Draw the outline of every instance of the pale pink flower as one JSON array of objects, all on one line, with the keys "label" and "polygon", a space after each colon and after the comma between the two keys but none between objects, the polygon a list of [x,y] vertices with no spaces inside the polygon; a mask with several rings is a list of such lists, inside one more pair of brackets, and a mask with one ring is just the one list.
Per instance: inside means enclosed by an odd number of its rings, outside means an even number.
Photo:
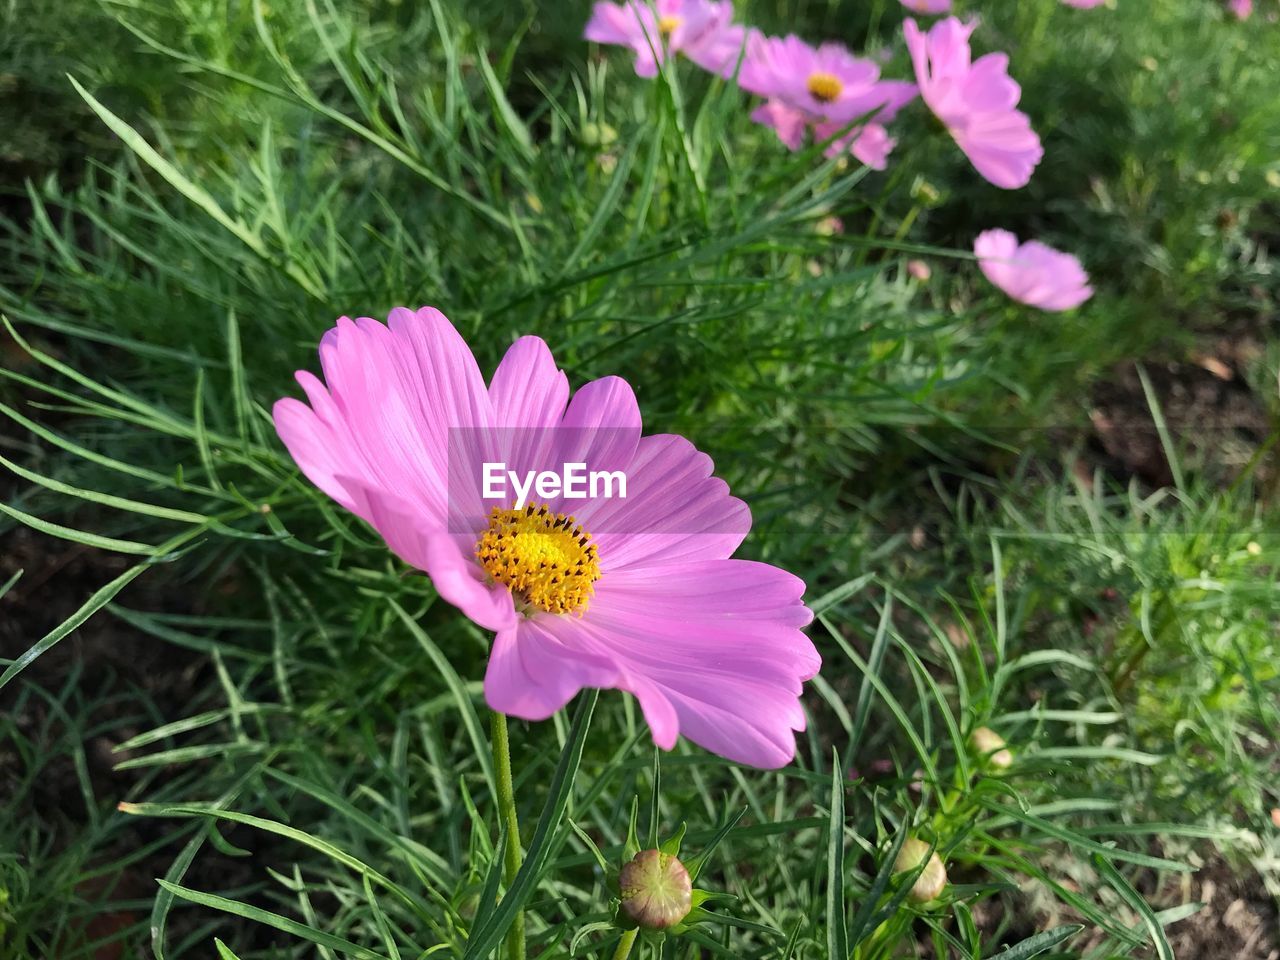
[{"label": "pale pink flower", "polygon": [[931,277],[931,268],[925,261],[917,259],[912,259],[907,262],[906,267],[908,274],[914,279],[921,282],[928,281]]},{"label": "pale pink flower", "polygon": [[1006,190],[1025,186],[1043,155],[1043,148],[1026,115],[1015,109],[1021,94],[1019,85],[1007,74],[1008,58],[1004,53],[990,53],[972,62],[969,38],[976,25],[976,20],[965,24],[952,16],[935,24],[925,35],[912,19],[906,20],[903,28],[923,100],[940,120],[980,174],[991,183]]},{"label": "pale pink flower", "polygon": [[784,145],[794,152],[803,146],[810,121],[803,111],[787,105],[783,101],[771,99],[760,105],[749,115],[753,121],[773,128]]},{"label": "pale pink flower", "polygon": [[982,271],[989,281],[1015,300],[1048,311],[1063,311],[1078,306],[1093,295],[1088,276],[1077,257],[1056,250],[1036,241],[1029,241],[1020,245],[1015,235],[1005,230],[986,230],[975,239],[974,251]]},{"label": "pale pink flower", "polygon": [[[795,732],[806,727],[800,688],[819,671],[820,656],[801,629],[813,616],[802,602],[803,581],[769,564],[730,558],[750,528],[750,510],[714,475],[711,459],[679,435],[642,435],[640,411],[630,385],[615,376],[589,382],[573,394],[544,341],[532,336],[513,343],[487,386],[465,341],[439,310],[395,308],[386,323],[343,317],[319,344],[325,382],[303,370],[296,374],[308,400],[282,399],[273,408],[276,429],[305,476],[343,507],[370,524],[404,562],[427,573],[439,595],[495,635],[484,682],[485,698],[494,710],[529,720],[548,719],[584,687],[617,688],[635,695],[659,747],[671,750],[679,735],[732,760],[768,769],[785,765],[795,756]],[[485,465],[501,464],[521,477],[564,472],[567,464],[626,476],[625,496],[572,497],[550,483],[523,506],[508,489],[487,489]]]},{"label": "pale pink flower", "polygon": [[[849,132],[833,140],[824,152],[827,157],[832,157],[848,151],[863,164],[873,169],[884,170],[887,165],[887,158],[898,141],[889,136],[885,127],[877,123],[868,123],[852,128]],[[833,122],[823,122],[813,127],[815,141],[824,141],[838,134],[847,125]]]},{"label": "pale pink flower", "polygon": [[1061,0],[1067,5],[1079,9],[1089,9],[1104,5],[1108,0]]},{"label": "pale pink flower", "polygon": [[[821,142],[833,137],[849,125],[830,122],[816,122],[801,110],[791,107],[779,100],[769,100],[757,107],[751,114],[752,120],[773,128],[782,142],[793,152],[803,148],[808,133],[812,131],[815,140]],[[878,170],[883,170],[887,164],[887,158],[896,142],[879,123],[867,123],[850,128],[848,132],[832,141],[824,152],[828,158],[847,152],[852,153],[859,162]]]},{"label": "pale pink flower", "polygon": [[1231,12],[1237,19],[1242,20],[1248,19],[1253,14],[1253,0],[1228,0],[1228,7]]},{"label": "pale pink flower", "polygon": [[951,0],[900,0],[903,6],[917,13],[933,15],[949,12],[952,4]]},{"label": "pale pink flower", "polygon": [[826,121],[847,124],[871,115],[876,122],[886,123],[918,93],[914,84],[900,81],[881,81],[879,68],[874,62],[854,56],[846,47],[837,43],[825,43],[816,48],[794,35],[780,38],[753,32],[749,37],[739,77],[739,86],[750,92],[799,110],[815,122]]},{"label": "pale pink flower", "polygon": [[752,113],[752,119],[773,127],[784,144],[794,151],[800,149],[810,129],[816,140],[824,141],[844,132],[825,150],[828,157],[849,151],[862,163],[881,170],[895,142],[884,127],[917,92],[914,83],[880,80],[879,68],[874,62],[856,57],[842,45],[831,42],[815,48],[793,35],[778,39],[754,32],[749,38],[738,82],[744,89],[769,99]]},{"label": "pale pink flower", "polygon": [[732,76],[738,64],[746,38],[745,28],[732,23],[733,9],[731,0],[659,0],[652,6],[645,0],[624,0],[624,3],[596,2],[584,32],[585,39],[604,44],[627,46],[636,54],[635,67],[638,76],[654,77],[669,53],[680,53],[704,69],[727,78]]}]

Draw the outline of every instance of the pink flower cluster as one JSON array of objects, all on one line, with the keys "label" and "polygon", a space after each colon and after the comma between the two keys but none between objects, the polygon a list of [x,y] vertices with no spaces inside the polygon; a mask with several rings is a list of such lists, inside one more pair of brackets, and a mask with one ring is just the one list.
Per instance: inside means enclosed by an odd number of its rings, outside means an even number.
[{"label": "pink flower cluster", "polygon": [[[925,33],[910,18],[903,27],[916,75],[915,82],[881,79],[878,64],[855,55],[840,43],[828,42],[815,47],[795,35],[772,37],[732,21],[732,5],[724,0],[627,0],[621,3],[597,2],[584,34],[588,40],[629,47],[635,54],[637,74],[653,77],[669,55],[679,53],[721,78],[736,76],[741,88],[765,99],[751,114],[753,119],[771,127],[790,150],[800,150],[808,138],[827,143],[827,157],[849,152],[867,166],[882,170],[895,143],[886,126],[919,93],[981,175],[996,186],[1013,190],[1026,184],[1044,152],[1027,116],[1016,109],[1021,89],[1007,74],[1008,56],[994,53],[972,60],[969,39],[978,24],[947,17]],[[905,6],[922,13],[941,13],[949,9],[949,0],[902,0]]]},{"label": "pink flower cluster", "polygon": [[[584,34],[588,40],[629,47],[635,54],[637,74],[654,77],[669,55],[680,54],[721,78],[736,79],[741,88],[764,99],[750,114],[753,120],[771,127],[785,146],[795,152],[809,142],[824,143],[828,158],[848,153],[868,167],[883,170],[896,143],[886,127],[918,94],[980,175],[998,188],[1012,190],[1026,186],[1043,156],[1042,144],[1027,115],[1018,109],[1022,88],[1008,75],[1009,56],[996,52],[973,58],[970,40],[979,23],[947,16],[924,31],[909,17],[902,28],[915,73],[915,82],[881,79],[879,66],[833,41],[813,46],[797,36],[774,37],[733,22],[729,0],[603,0],[596,4]],[[987,277],[1016,299],[1049,310],[1068,309],[1092,293],[1078,259],[1034,243],[1024,245],[1014,257],[1003,239],[996,252],[989,237],[997,234],[1017,243],[1002,231],[987,231],[977,253]],[[904,7],[922,14],[948,13],[951,0],[901,0]],[[1062,0],[1073,7],[1098,6],[1106,0]]]}]

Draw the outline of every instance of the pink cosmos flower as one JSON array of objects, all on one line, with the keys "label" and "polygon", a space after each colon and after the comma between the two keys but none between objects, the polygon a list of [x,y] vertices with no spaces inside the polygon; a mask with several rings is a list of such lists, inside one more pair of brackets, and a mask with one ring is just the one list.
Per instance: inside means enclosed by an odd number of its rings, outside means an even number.
[{"label": "pink cosmos flower", "polygon": [[917,92],[914,84],[897,81],[881,81],[877,64],[854,56],[842,45],[831,42],[815,48],[793,35],[782,38],[767,37],[757,32],[750,35],[738,82],[747,91],[769,98],[752,113],[752,119],[772,127],[789,150],[799,150],[809,129],[817,140],[827,140],[846,130],[845,134],[832,142],[826,152],[829,157],[848,151],[866,165],[882,170],[895,143],[884,127]]},{"label": "pink cosmos flower", "polygon": [[[848,125],[829,122],[815,122],[802,111],[789,106],[779,100],[769,100],[757,107],[751,114],[752,120],[773,128],[782,142],[793,152],[801,149],[810,130],[817,141],[824,141],[845,130]],[[896,142],[881,125],[872,122],[850,128],[848,132],[832,141],[824,152],[826,156],[833,157],[849,151],[862,163],[877,170],[883,170],[887,164],[887,158]]]},{"label": "pink cosmos flower", "polygon": [[1041,144],[1026,115],[1014,108],[1020,99],[1020,86],[1007,75],[1008,57],[1002,53],[990,53],[971,63],[969,38],[977,24],[975,20],[964,24],[952,16],[935,24],[925,35],[911,18],[903,26],[923,100],[942,122],[982,177],[1004,190],[1024,187],[1043,155]]},{"label": "pink cosmos flower", "polygon": [[646,0],[624,0],[623,3],[597,2],[583,34],[586,40],[600,43],[630,47],[636,55],[635,70],[642,77],[654,77],[668,53],[682,53],[705,70],[727,78],[735,73],[746,37],[745,28],[732,23],[733,9],[731,0],[658,0],[652,8]]},{"label": "pink cosmos flower", "polygon": [[900,0],[903,6],[915,12],[928,15],[939,14],[949,12],[951,8],[951,0]]},{"label": "pink cosmos flower", "polygon": [[1253,0],[1228,0],[1228,7],[1231,12],[1237,19],[1242,20],[1248,19],[1251,15],[1253,11]]},{"label": "pink cosmos flower", "polygon": [[1076,307],[1091,297],[1093,292],[1087,274],[1076,257],[1056,250],[1036,241],[1029,241],[1020,245],[1015,235],[1005,230],[994,229],[985,231],[976,238],[974,249],[982,271],[989,281],[1015,300],[1048,311],[1062,311]]},{"label": "pink cosmos flower", "polygon": [[[801,629],[811,620],[801,579],[768,564],[730,558],[750,528],[750,512],[713,473],[712,460],[679,435],[641,435],[641,415],[629,384],[615,376],[592,381],[573,393],[543,340],[525,336],[510,347],[487,386],[468,346],[443,314],[433,308],[395,308],[386,323],[342,317],[319,344],[325,382],[303,370],[296,374],[309,402],[283,398],[274,407],[275,428],[305,475],[340,505],[369,523],[403,561],[429,574],[439,595],[481,626],[496,632],[483,688],[492,709],[531,721],[549,718],[584,687],[619,688],[636,696],[658,746],[671,750],[679,734],[728,759],[766,768],[788,764],[806,720],[797,696],[820,667],[820,656]],[[581,465],[586,471],[624,475],[625,496],[594,490],[588,499],[539,479],[526,503],[510,490],[489,487],[488,466],[503,464],[516,479]]]}]

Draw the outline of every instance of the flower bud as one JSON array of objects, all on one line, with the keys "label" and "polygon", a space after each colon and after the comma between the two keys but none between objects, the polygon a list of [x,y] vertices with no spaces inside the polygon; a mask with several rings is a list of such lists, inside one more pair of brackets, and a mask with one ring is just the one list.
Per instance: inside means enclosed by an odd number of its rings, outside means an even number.
[{"label": "flower bud", "polygon": [[618,879],[621,895],[621,906],[626,915],[640,927],[652,930],[664,930],[677,924],[687,916],[691,910],[692,882],[687,870],[678,858],[655,849],[643,850],[621,868]]},{"label": "flower bud", "polygon": [[1013,754],[1006,746],[1006,742],[993,730],[985,726],[974,729],[970,735],[970,744],[974,751],[981,756],[992,769],[999,770],[1009,769],[1013,762]]},{"label": "flower bud", "polygon": [[828,237],[844,234],[844,224],[840,217],[834,216],[827,216],[819,220],[815,226],[815,232],[820,236]]},{"label": "flower bud", "polygon": [[933,900],[940,896],[947,883],[947,874],[942,862],[936,852],[930,854],[930,844],[910,836],[904,843],[895,861],[894,868],[895,875],[915,870],[928,854],[928,861],[917,877],[908,894],[908,899],[915,903],[922,904]]},{"label": "flower bud", "polygon": [[917,281],[924,282],[929,280],[931,276],[931,270],[929,266],[925,261],[917,259],[913,259],[907,262],[906,267],[908,274]]},{"label": "flower bud", "polygon": [[587,122],[582,125],[580,132],[580,139],[583,145],[591,147],[607,147],[613,144],[617,139],[617,131],[606,123]]}]

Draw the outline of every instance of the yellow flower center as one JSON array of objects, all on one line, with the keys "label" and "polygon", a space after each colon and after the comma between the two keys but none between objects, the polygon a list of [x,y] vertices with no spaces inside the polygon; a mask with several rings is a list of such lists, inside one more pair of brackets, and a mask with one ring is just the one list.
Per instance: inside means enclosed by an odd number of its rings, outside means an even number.
[{"label": "yellow flower center", "polygon": [[662,16],[658,21],[658,28],[661,34],[665,36],[669,35],[681,25],[683,21],[683,17],[672,15]]},{"label": "yellow flower center", "polygon": [[522,509],[492,509],[488,527],[476,544],[475,554],[480,564],[493,580],[509,587],[523,612],[536,609],[555,614],[582,613],[593,593],[593,583],[601,577],[596,548],[589,535],[571,516],[551,513],[546,507],[529,504]]},{"label": "yellow flower center", "polygon": [[819,71],[810,75],[807,84],[807,89],[816,100],[825,103],[831,102],[838,98],[843,89],[843,83],[833,74]]}]

